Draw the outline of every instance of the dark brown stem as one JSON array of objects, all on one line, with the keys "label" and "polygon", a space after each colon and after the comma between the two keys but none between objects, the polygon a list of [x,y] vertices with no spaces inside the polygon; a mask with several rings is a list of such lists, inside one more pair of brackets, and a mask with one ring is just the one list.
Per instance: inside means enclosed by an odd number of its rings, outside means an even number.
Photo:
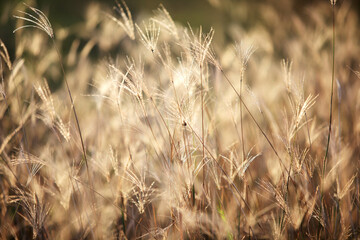
[{"label": "dark brown stem", "polygon": [[332,23],[333,27],[332,46],[332,71],[331,90],[330,105],[329,124],[327,141],[326,150],[323,163],[323,176],[324,176],[326,168],[327,159],[328,157],[329,147],[331,135],[332,125],[332,115],[333,95],[333,89],[335,74],[335,6],[336,5],[332,4]]}]

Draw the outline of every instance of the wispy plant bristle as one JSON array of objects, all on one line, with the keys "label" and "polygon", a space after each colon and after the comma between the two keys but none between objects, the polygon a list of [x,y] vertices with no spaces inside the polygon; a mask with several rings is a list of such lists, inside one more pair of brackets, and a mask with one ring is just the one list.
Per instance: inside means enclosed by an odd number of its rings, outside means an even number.
[{"label": "wispy plant bristle", "polygon": [[[107,16],[119,25],[133,41],[135,38],[135,30],[133,21],[131,13],[124,0],[121,0],[123,6],[123,8],[119,2],[116,2],[117,4],[116,8],[115,6],[114,8],[117,13],[120,14],[120,15],[122,19],[121,20],[116,18],[109,14],[107,14]],[[125,11],[124,9],[125,7]]]},{"label": "wispy plant bristle", "polygon": [[24,28],[32,27],[33,28],[37,28],[45,32],[50,38],[54,38],[54,35],[52,27],[50,22],[45,14],[41,11],[24,3],[24,5],[30,9],[33,13],[33,14],[28,13],[20,10],[18,12],[23,14],[23,16],[14,15],[15,18],[22,20],[23,20],[28,23],[27,24],[17,28],[12,32],[16,33],[15,32]]},{"label": "wispy plant bristle", "polygon": [[[115,1],[115,8],[102,11],[105,3],[96,0],[86,7],[84,20],[72,25],[72,17],[66,20],[66,26],[59,22],[50,22],[43,12],[25,4],[13,20],[17,24],[13,34],[0,40],[0,239],[316,239],[358,239],[360,220],[359,162],[360,110],[359,92],[360,86],[360,31],[358,15],[350,3],[335,1],[319,3],[307,0],[297,5],[293,0],[229,1],[209,0],[214,8],[208,8],[205,2],[179,5],[172,1],[166,2],[168,9],[161,5],[153,12],[146,8],[150,3]],[[9,40],[13,36],[15,47]]]},{"label": "wispy plant bristle", "polygon": [[155,21],[150,20],[148,24],[146,25],[144,22],[144,30],[142,30],[136,23],[135,25],[137,29],[140,36],[140,38],[145,47],[154,53],[157,47],[157,43],[159,38],[160,32],[160,28],[155,22]]}]

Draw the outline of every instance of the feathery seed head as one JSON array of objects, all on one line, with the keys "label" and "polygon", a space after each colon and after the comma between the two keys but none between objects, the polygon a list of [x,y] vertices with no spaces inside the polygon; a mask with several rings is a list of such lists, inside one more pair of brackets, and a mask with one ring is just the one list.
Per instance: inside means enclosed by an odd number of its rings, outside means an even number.
[{"label": "feathery seed head", "polygon": [[287,91],[290,93],[292,89],[292,81],[293,83],[292,74],[292,61],[290,61],[283,59],[281,64],[284,74],[284,80],[286,87]]},{"label": "feathery seed head", "polygon": [[146,204],[151,202],[151,197],[154,192],[153,186],[155,182],[153,182],[148,186],[147,187],[146,180],[146,174],[145,170],[141,170],[143,171],[139,174],[139,176],[133,171],[127,167],[126,171],[126,175],[125,179],[126,179],[134,185],[132,190],[132,194],[134,198],[130,200],[135,204],[141,214],[144,213]]},{"label": "feathery seed head", "polygon": [[20,16],[14,15],[15,18],[23,20],[29,23],[30,24],[26,25],[19,27],[12,32],[14,33],[21,29],[30,27],[37,28],[45,32],[50,38],[54,38],[54,35],[52,27],[50,22],[44,13],[41,11],[24,3],[24,5],[28,7],[34,14],[27,13],[23,11],[17,11],[19,12],[23,14],[24,14],[24,16]]},{"label": "feathery seed head", "polygon": [[207,34],[203,34],[202,27],[200,27],[199,32],[198,34],[195,34],[192,29],[190,25],[189,28],[191,33],[191,37],[185,32],[187,38],[189,43],[189,47],[186,47],[192,54],[195,58],[198,63],[202,65],[204,64],[205,60],[206,60],[212,64],[220,69],[222,68],[216,58],[215,54],[211,46],[214,34],[214,30],[212,27],[210,30]]},{"label": "feathery seed head", "polygon": [[13,69],[12,68],[12,66],[8,52],[6,47],[2,40],[0,38],[0,56],[5,62],[9,70]]},{"label": "feathery seed head", "polygon": [[60,117],[56,112],[55,110],[54,103],[49,87],[46,80],[45,79],[43,87],[39,84],[35,85],[35,89],[42,101],[41,109],[42,111],[40,118],[44,121],[46,125],[52,128],[53,127],[58,130],[67,142],[70,140],[70,125],[66,126]]},{"label": "feathery seed head", "polygon": [[122,2],[123,8],[121,5],[117,0],[116,2],[117,6],[114,7],[115,11],[121,16],[122,20],[116,18],[109,14],[107,14],[107,16],[118,24],[126,33],[133,41],[135,38],[135,32],[134,25],[131,13],[129,9],[124,0],[120,1]]},{"label": "feathery seed head", "polygon": [[157,16],[153,18],[150,19],[155,22],[167,30],[178,40],[179,38],[177,27],[176,27],[175,23],[171,17],[169,13],[161,3],[160,5],[157,12]]},{"label": "feathery seed head", "polygon": [[235,44],[235,50],[237,55],[240,59],[241,60],[242,70],[246,70],[247,65],[249,60],[251,56],[256,50],[256,48],[251,44],[248,46],[247,47],[244,43],[240,42]]},{"label": "feathery seed head", "polygon": [[144,74],[144,66],[140,59],[138,65],[133,58],[127,58],[126,67],[127,71],[124,73],[114,65],[109,65],[109,70],[113,80],[120,91],[125,90],[139,100],[142,100],[143,96],[143,92],[146,96],[148,93],[147,88],[143,82]]},{"label": "feathery seed head", "polygon": [[160,33],[160,27],[156,24],[154,20],[150,20],[148,24],[149,25],[144,24],[144,32],[136,23],[135,25],[140,35],[140,38],[145,47],[153,53],[155,52],[157,43]]},{"label": "feathery seed head", "polygon": [[18,202],[24,208],[25,214],[23,215],[19,213],[19,215],[25,219],[31,226],[33,230],[33,239],[37,239],[39,235],[44,229],[45,221],[50,211],[50,206],[39,199],[38,195],[36,193],[32,193],[28,191],[24,191],[19,188],[16,188],[17,195],[12,197],[10,202]]},{"label": "feathery seed head", "polygon": [[35,175],[39,172],[42,167],[46,165],[46,164],[44,161],[37,157],[33,155],[28,152],[24,152],[23,149],[21,149],[18,156],[15,158],[11,159],[11,164],[15,166],[18,165],[26,164],[27,166],[30,165],[29,172],[25,186],[28,186],[32,180]]}]

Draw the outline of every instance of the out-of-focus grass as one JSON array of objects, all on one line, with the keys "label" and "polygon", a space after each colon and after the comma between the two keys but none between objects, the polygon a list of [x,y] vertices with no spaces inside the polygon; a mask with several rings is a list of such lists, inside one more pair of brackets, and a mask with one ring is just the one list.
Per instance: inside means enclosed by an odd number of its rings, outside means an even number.
[{"label": "out-of-focus grass", "polygon": [[[358,15],[350,1],[338,1],[335,6],[336,48],[332,129],[326,166],[324,159],[327,145],[332,72],[333,40],[332,9],[329,1],[303,2],[280,0],[256,1],[211,1],[207,3],[199,1],[191,4],[164,1],[164,8],[154,1],[118,1],[117,12],[104,4],[92,3],[78,10],[74,1],[73,16],[61,22],[62,6],[40,2],[38,7],[46,13],[41,20],[43,25],[48,15],[56,37],[33,28],[20,29],[14,34],[8,34],[0,47],[0,239],[102,239],[106,238],[127,239],[143,238],[148,239],[241,239],[245,238],[266,239],[353,239],[359,237],[359,186],[360,126],[358,121],[360,109],[359,90],[360,48]],[[11,31],[33,23],[21,18],[34,14],[26,5],[12,3],[1,19],[2,24],[10,22]],[[14,14],[18,15],[18,21],[10,17]]]}]

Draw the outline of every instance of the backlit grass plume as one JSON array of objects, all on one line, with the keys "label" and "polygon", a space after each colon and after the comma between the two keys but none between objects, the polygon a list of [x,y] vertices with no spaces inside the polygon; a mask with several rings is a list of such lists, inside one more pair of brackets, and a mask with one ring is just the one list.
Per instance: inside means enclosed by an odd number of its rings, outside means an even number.
[{"label": "backlit grass plume", "polygon": [[109,14],[107,14],[108,17],[114,21],[126,32],[129,37],[133,40],[135,39],[135,30],[133,21],[131,13],[126,4],[124,0],[120,1],[122,2],[123,8],[119,2],[116,2],[116,7],[114,7],[115,11],[120,15],[122,19],[118,19]]},{"label": "backlit grass plume", "polygon": [[158,26],[157,25],[155,21],[151,20],[150,20],[148,24],[143,23],[144,27],[144,30],[142,30],[136,23],[135,25],[137,29],[140,36],[140,38],[145,47],[153,53],[155,52],[160,33],[160,27]]},{"label": "backlit grass plume", "polygon": [[[188,24],[184,24],[188,11],[174,11],[179,15],[171,15],[177,5],[168,0],[169,10],[161,5],[151,14],[148,2],[133,8],[138,2],[115,1],[116,16],[103,4],[90,3],[84,10],[84,21],[65,26],[50,21],[42,11],[28,5],[14,17],[17,22],[15,48],[6,42],[11,35],[0,42],[0,239],[291,239],[358,239],[360,222],[359,152],[360,140],[360,102],[359,98],[360,30],[357,13],[346,0],[335,10],[336,1],[305,1],[301,4],[293,4],[292,0],[247,1],[211,1],[211,12],[203,1],[199,10],[197,4],[183,5],[196,13]],[[346,27],[335,29],[335,24]]]},{"label": "backlit grass plume", "polygon": [[45,32],[50,38],[54,38],[54,33],[50,22],[45,14],[41,11],[24,3],[24,5],[30,9],[32,13],[28,13],[20,10],[18,12],[23,14],[25,16],[22,16],[14,15],[15,18],[22,20],[23,20],[28,24],[19,27],[17,28],[13,31],[14,33],[19,30],[26,28],[37,28]]}]

